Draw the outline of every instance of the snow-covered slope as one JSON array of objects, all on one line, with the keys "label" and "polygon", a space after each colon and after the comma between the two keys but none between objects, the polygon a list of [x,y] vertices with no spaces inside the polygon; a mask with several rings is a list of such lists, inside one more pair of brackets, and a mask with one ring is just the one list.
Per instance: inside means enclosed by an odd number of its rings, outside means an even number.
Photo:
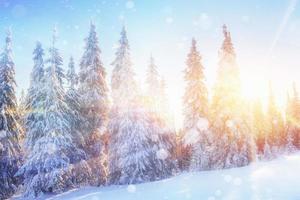
[{"label": "snow-covered slope", "polygon": [[120,200],[182,200],[186,199],[193,200],[216,200],[220,199],[229,200],[260,200],[300,200],[300,152],[289,156],[285,156],[279,159],[272,161],[255,163],[247,167],[225,170],[204,172],[186,173],[177,176],[166,180],[138,185],[120,186],[113,186],[98,188],[91,187],[74,190],[58,195],[50,197],[47,199],[56,200]]}]

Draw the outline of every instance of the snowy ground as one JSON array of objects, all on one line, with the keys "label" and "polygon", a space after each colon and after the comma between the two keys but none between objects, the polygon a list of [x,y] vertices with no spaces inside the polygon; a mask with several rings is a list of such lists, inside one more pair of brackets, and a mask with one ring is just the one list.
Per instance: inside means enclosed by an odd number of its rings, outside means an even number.
[{"label": "snowy ground", "polygon": [[273,161],[256,163],[246,167],[226,170],[205,172],[189,173],[185,173],[169,179],[161,181],[137,185],[123,186],[112,186],[101,188],[97,188],[91,187],[74,190],[58,195],[46,198],[46,199],[57,200],[121,200],[182,200],[186,199],[193,200],[216,200],[220,199],[227,200],[259,200],[300,200],[300,152],[289,156],[285,156],[279,159]]}]

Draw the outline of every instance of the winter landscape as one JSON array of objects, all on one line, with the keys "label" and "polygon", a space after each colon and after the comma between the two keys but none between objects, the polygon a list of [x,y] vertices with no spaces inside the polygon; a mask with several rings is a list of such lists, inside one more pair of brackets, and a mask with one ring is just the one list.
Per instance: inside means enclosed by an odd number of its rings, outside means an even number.
[{"label": "winter landscape", "polygon": [[98,0],[85,1],[65,0],[43,1],[0,0],[1,51],[0,56],[0,199],[24,200],[28,199],[117,200],[164,199],[177,200],[181,199],[234,200],[295,200],[300,199],[300,104],[299,87],[300,63],[297,58],[299,51],[300,17],[298,0],[263,2],[257,0],[249,2],[231,1],[155,1],[119,0],[112,1]]}]

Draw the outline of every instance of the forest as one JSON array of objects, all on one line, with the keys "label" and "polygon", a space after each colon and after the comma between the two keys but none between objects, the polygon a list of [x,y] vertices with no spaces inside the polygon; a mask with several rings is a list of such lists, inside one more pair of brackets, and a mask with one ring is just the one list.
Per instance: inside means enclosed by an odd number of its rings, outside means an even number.
[{"label": "forest", "polygon": [[[149,58],[145,83],[146,87],[143,91],[135,78],[135,69],[132,61],[126,27],[122,27],[112,66],[111,82],[107,83],[107,74],[101,58],[101,43],[98,37],[95,24],[91,23],[85,39],[84,51],[79,63],[75,63],[73,58],[62,58],[60,51],[56,45],[58,38],[54,27],[50,47],[44,47],[40,41],[32,51],[32,68],[29,88],[18,98],[16,93],[15,66],[13,52],[13,35],[9,29],[4,41],[4,47],[0,59],[0,199],[9,198],[18,193],[25,199],[32,199],[45,194],[57,194],[75,188],[86,186],[130,185],[166,179],[183,172],[216,170],[243,167],[260,160],[269,161],[281,155],[292,153],[300,149],[300,103],[296,83],[287,97],[287,103],[284,113],[277,107],[271,81],[269,85],[268,103],[265,108],[259,100],[249,103],[241,96],[241,80],[237,57],[230,32],[225,24],[222,28],[223,41],[218,50],[218,68],[213,89],[209,90],[206,83],[205,67],[195,39],[191,38],[190,50],[186,54],[186,65],[182,75],[185,81],[185,90],[182,101],[184,121],[181,129],[176,129],[169,113],[173,109],[169,104],[165,89],[168,84],[161,75],[153,57]],[[79,65],[79,73],[75,71]]]}]

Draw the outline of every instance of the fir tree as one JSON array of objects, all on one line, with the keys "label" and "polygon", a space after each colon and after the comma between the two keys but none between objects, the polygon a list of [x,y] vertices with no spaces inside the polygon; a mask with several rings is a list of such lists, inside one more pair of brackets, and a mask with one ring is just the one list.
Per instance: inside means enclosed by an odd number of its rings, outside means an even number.
[{"label": "fir tree", "polygon": [[84,145],[84,140],[80,124],[82,123],[83,119],[80,112],[80,96],[78,92],[76,87],[78,83],[78,77],[75,71],[75,66],[73,57],[71,57],[69,62],[68,69],[66,76],[66,77],[68,81],[68,89],[66,95],[66,101],[69,107],[69,119],[71,127],[71,131],[74,135],[77,144],[80,148],[84,148],[85,144]]},{"label": "fir tree", "polygon": [[100,58],[100,54],[101,52],[99,47],[95,24],[91,24],[89,35],[84,42],[86,42],[85,49],[80,65],[80,72],[79,76],[80,82],[79,88],[81,112],[83,119],[83,125],[82,130],[85,130],[84,134],[85,142],[85,150],[89,158],[89,163],[93,172],[93,181],[95,185],[104,184],[105,170],[103,167],[103,155],[102,157],[104,143],[101,138],[106,131],[105,127],[106,127],[109,105],[108,98],[108,88],[106,82],[106,73]]},{"label": "fir tree", "polygon": [[291,150],[293,150],[300,147],[300,102],[297,89],[295,83],[293,85],[293,90],[292,97],[288,97],[287,101],[286,114],[286,126],[287,136],[286,134],[287,140],[287,148]]},{"label": "fir tree", "polygon": [[44,120],[44,105],[43,105],[45,97],[43,93],[44,83],[44,61],[43,57],[44,55],[44,51],[40,42],[37,42],[36,46],[33,52],[33,57],[34,65],[30,77],[31,79],[25,102],[25,110],[27,111],[24,117],[24,122],[26,134],[25,143],[26,148],[30,151],[38,138],[41,137],[43,131],[45,127]]},{"label": "fir tree", "polygon": [[215,152],[212,163],[212,168],[227,168],[243,166],[248,164],[254,160],[254,143],[247,120],[248,117],[245,110],[244,111],[245,106],[241,97],[239,69],[236,60],[236,56],[231,39],[230,32],[227,31],[227,28],[224,24],[223,29],[224,36],[225,38],[219,53],[219,67],[217,73],[217,79],[214,88],[214,94],[212,100],[210,119],[212,126],[212,130],[214,137],[214,141],[212,145],[212,151]]},{"label": "fir tree", "polygon": [[[267,114],[267,138],[266,143],[268,143],[270,147],[273,157],[277,156],[283,149],[285,147],[286,143],[286,139],[284,127],[284,122],[281,114],[277,107],[274,95],[271,84],[270,82],[269,89],[269,98]],[[266,157],[266,159],[270,159],[272,158]]]},{"label": "fir tree", "polygon": [[[55,70],[56,76],[60,85],[63,86],[65,77],[64,71],[62,67],[63,63],[63,60],[60,54],[58,49],[56,48],[55,44],[57,40],[57,31],[56,26],[53,31],[52,46],[49,50],[50,58],[46,61],[51,65],[55,65]],[[51,69],[49,68],[48,68],[49,70]]]},{"label": "fir tree", "polygon": [[184,98],[184,137],[184,141],[187,153],[185,156],[189,163],[191,162],[192,166],[191,166],[194,170],[198,170],[207,169],[209,164],[207,158],[208,154],[207,150],[209,139],[208,130],[208,94],[207,89],[205,85],[204,68],[201,62],[201,57],[197,49],[196,45],[196,41],[197,40],[193,39],[190,51],[186,62],[187,66],[184,77],[187,84],[185,91]]},{"label": "fir tree", "polygon": [[65,94],[60,81],[62,79],[57,72],[56,67],[59,67],[56,57],[61,57],[52,50],[56,49],[55,44],[56,39],[54,35],[52,46],[50,49],[49,67],[46,71],[44,87],[43,88],[43,94],[45,94],[45,99],[43,100],[44,112],[44,120],[45,126],[39,137],[35,139],[34,143],[28,154],[26,161],[18,173],[18,175],[24,175],[24,183],[25,191],[24,196],[31,198],[36,197],[44,193],[57,193],[76,186],[87,181],[89,174],[89,169],[87,163],[84,161],[85,155],[83,151],[77,147],[72,134],[68,118],[69,109],[65,101]]},{"label": "fir tree", "polygon": [[151,132],[152,137],[151,138],[153,147],[156,152],[156,159],[154,160],[156,164],[156,178],[159,179],[171,176],[172,172],[176,168],[176,163],[174,162],[175,156],[175,131],[171,124],[169,119],[170,117],[168,113],[166,98],[165,93],[165,84],[164,80],[160,76],[154,61],[154,59],[151,55],[149,65],[147,73],[147,77],[146,81],[148,88],[147,94],[149,101],[148,114],[150,126],[152,133]]},{"label": "fir tree", "polygon": [[[112,74],[111,84],[112,92],[112,96],[115,106],[119,104],[123,107],[127,107],[131,104],[136,102],[138,92],[136,83],[134,79],[135,74],[132,69],[132,63],[130,59],[130,49],[126,33],[125,27],[124,26],[121,33],[121,37],[119,41],[119,47],[115,55],[116,57],[112,64],[114,67]],[[122,102],[122,104],[119,103]]]},{"label": "fir tree", "polygon": [[163,126],[158,123],[156,116],[153,120],[153,115],[143,108],[139,101],[139,96],[130,59],[129,45],[126,34],[125,28],[123,28],[119,42],[119,49],[117,50],[115,62],[113,62],[114,68],[112,76],[112,91],[114,104],[110,115],[109,132],[110,139],[108,146],[109,169],[110,175],[110,182],[114,184],[128,184],[139,183],[147,181],[152,181],[170,176],[174,167],[174,162],[172,162],[172,149],[175,145],[169,137],[168,130],[161,130]]},{"label": "fir tree", "polygon": [[4,50],[0,58],[0,125],[0,199],[4,199],[9,197],[15,192],[17,187],[19,183],[19,179],[15,177],[15,173],[16,173],[21,163],[20,148],[19,144],[20,128],[18,121],[19,118],[17,114],[17,100],[15,94],[15,89],[16,85],[15,80],[15,65],[13,61],[12,54],[12,40],[10,31],[9,30],[6,37]]},{"label": "fir tree", "polygon": [[151,54],[150,60],[149,67],[148,65],[146,84],[147,82],[147,93],[149,101],[150,106],[150,110],[153,112],[160,112],[160,93],[161,93],[160,89],[161,87],[160,82],[160,78],[159,74],[157,70],[157,66],[155,64],[154,59]]}]

